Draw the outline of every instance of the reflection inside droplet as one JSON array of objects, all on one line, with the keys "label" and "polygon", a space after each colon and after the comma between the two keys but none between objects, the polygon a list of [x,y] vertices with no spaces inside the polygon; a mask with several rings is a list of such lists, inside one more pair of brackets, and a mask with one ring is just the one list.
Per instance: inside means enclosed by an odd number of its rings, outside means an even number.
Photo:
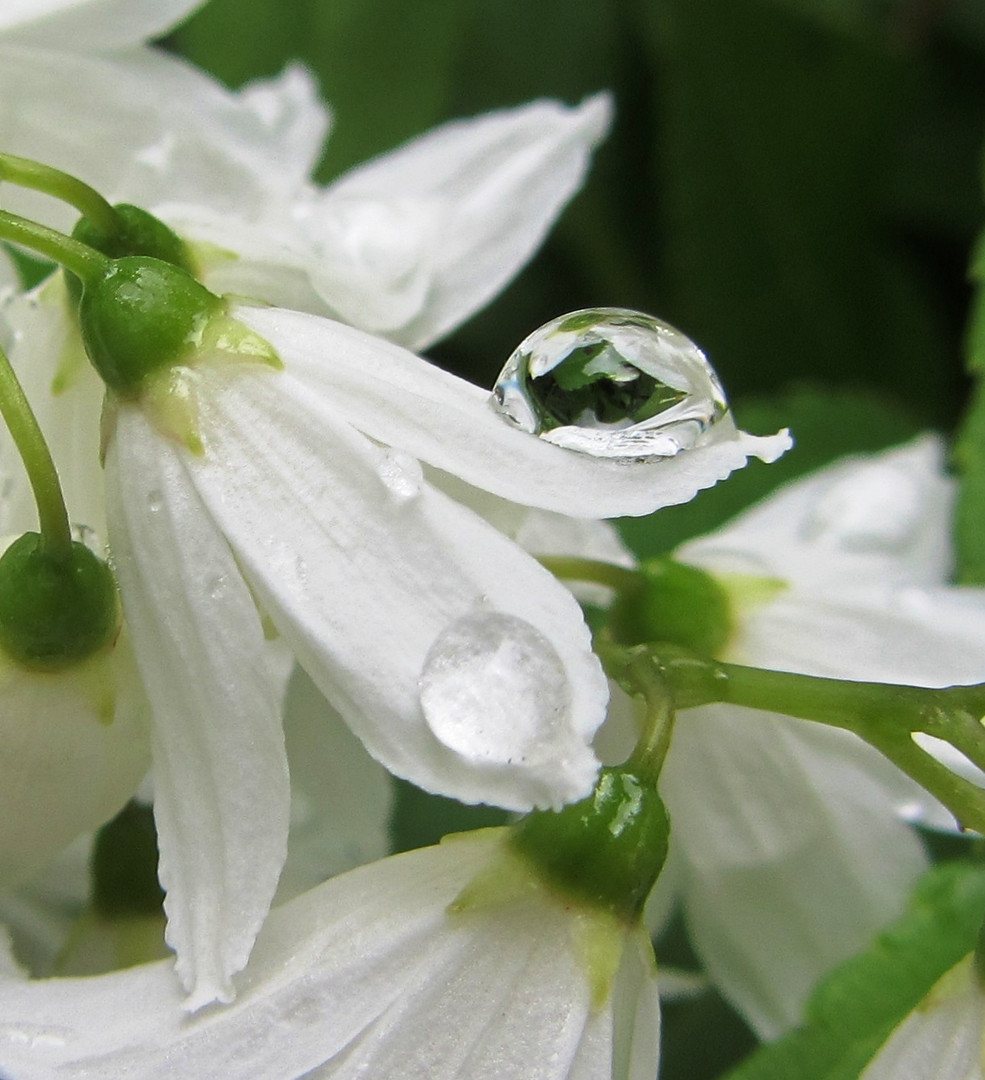
[{"label": "reflection inside droplet", "polygon": [[717,376],[701,350],[691,340],[666,323],[643,313],[615,308],[599,308],[574,312],[551,321],[527,337],[508,360],[493,389],[493,404],[509,423],[560,446],[599,457],[624,458],[669,457],[707,441],[712,426],[727,414],[729,408]]},{"label": "reflection inside droplet", "polygon": [[563,721],[569,706],[568,682],[562,661],[550,641],[533,625],[513,615],[478,611],[452,622],[435,640],[425,660],[419,684],[422,709],[430,729],[443,744],[469,761],[496,764],[520,764],[543,759],[564,739]]}]

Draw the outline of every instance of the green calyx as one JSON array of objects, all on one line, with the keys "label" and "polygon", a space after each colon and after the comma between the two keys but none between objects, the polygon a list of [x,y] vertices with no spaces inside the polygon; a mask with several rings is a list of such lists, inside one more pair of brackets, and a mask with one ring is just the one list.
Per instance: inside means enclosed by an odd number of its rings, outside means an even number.
[{"label": "green calyx", "polygon": [[11,544],[0,559],[0,647],[18,664],[32,670],[54,672],[70,667],[111,644],[119,631],[120,611],[116,583],[108,566],[80,542],[72,542],[68,554],[51,554],[45,550],[43,538],[38,533],[26,533]]},{"label": "green calyx", "polygon": [[645,562],[639,567],[636,584],[620,590],[609,612],[609,628],[618,644],[631,645],[661,641],[679,645],[705,656],[717,656],[728,641],[733,629],[733,616],[727,593],[712,576],[697,568],[666,558],[655,558]]},{"label": "green calyx", "polygon": [[[194,276],[196,269],[188,247],[175,232],[153,215],[139,207],[129,204],[118,204],[113,207],[115,228],[111,232],[88,217],[81,217],[71,234],[72,238],[113,259],[131,256],[147,256],[172,264]],[[82,283],[73,274],[67,274],[68,294],[77,304],[82,294]]]},{"label": "green calyx", "polygon": [[185,271],[170,263],[149,256],[126,256],[109,261],[105,273],[85,283],[79,307],[79,319],[84,344],[91,361],[105,383],[121,397],[137,397],[146,379],[163,368],[181,363],[199,343],[209,319],[222,311],[223,302]]},{"label": "green calyx", "polygon": [[545,882],[578,900],[606,911],[627,923],[637,921],[667,857],[670,822],[656,786],[624,767],[603,768],[593,795],[558,812],[535,811],[515,826],[510,838],[514,848],[530,861]]}]

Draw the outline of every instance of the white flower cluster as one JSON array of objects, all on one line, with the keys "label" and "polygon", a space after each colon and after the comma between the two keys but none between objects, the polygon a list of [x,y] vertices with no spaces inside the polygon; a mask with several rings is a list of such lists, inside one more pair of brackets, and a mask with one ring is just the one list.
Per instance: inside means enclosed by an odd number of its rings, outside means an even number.
[{"label": "white flower cluster", "polygon": [[[640,926],[559,891],[509,851],[504,831],[479,832],[385,860],[390,772],[438,794],[518,811],[557,809],[591,794],[600,768],[593,742],[607,714],[609,689],[577,601],[530,553],[586,555],[612,540],[599,520],[684,502],[755,457],[771,462],[791,445],[785,433],[760,439],[737,430],[726,412],[712,436],[672,456],[628,461],[572,451],[507,424],[484,392],[415,356],[473,314],[521,268],[582,180],[611,113],[605,94],[572,108],[548,101],[445,126],[321,188],[308,179],[330,124],[302,68],[234,93],[143,44],[185,16],[198,0],[15,0],[0,10],[0,149],[73,172],[115,201],[135,202],[169,224],[187,244],[210,291],[239,296],[226,310],[248,346],[202,332],[193,363],[174,366],[159,393],[109,392],[86,359],[62,274],[24,294],[4,261],[0,337],[53,450],[71,515],[105,538],[120,591],[124,629],[100,662],[55,675],[0,669],[0,911],[14,936],[53,952],[60,934],[45,925],[45,867],[136,795],[153,803],[171,959],[87,977],[31,979],[10,947],[0,950],[0,1075],[16,1080],[53,1077],[446,1078],[654,1078],[659,1054],[659,1008],[652,948]],[[732,706],[705,706],[680,721],[661,784],[674,827],[670,861],[653,905],[679,897],[709,976],[766,1038],[793,1024],[816,976],[857,949],[898,910],[925,857],[904,817],[944,826],[943,811],[853,736],[772,716],[746,723]],[[784,492],[676,556],[721,578],[780,582],[743,607],[726,658],[809,674],[938,685],[984,678],[985,605],[980,594],[948,587],[947,482],[931,438],[870,461],[849,461]],[[2,434],[0,533],[34,529],[36,512],[10,438]],[[5,191],[5,209],[68,227],[46,199]]]}]

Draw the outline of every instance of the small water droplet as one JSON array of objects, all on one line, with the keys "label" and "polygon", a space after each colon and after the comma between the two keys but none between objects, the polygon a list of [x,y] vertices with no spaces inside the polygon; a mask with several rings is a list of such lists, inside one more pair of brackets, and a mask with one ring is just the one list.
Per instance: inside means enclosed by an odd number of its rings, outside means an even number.
[{"label": "small water droplet", "polygon": [[425,660],[419,683],[421,706],[430,729],[443,744],[470,761],[494,764],[510,764],[545,760],[560,746],[565,735],[562,720],[569,706],[569,688],[564,666],[551,642],[527,621],[505,613],[476,611],[452,622],[435,640]]},{"label": "small water droplet", "polygon": [[711,429],[729,410],[721,384],[703,352],[687,337],[669,325],[644,313],[614,308],[580,310],[554,319],[527,337],[509,358],[493,389],[493,405],[509,423],[560,446],[596,457],[634,459],[671,456],[705,442]]},{"label": "small water droplet", "polygon": [[163,493],[158,489],[154,489],[147,494],[146,499],[148,508],[152,514],[160,511],[163,505]]},{"label": "small water droplet", "polygon": [[377,469],[377,473],[393,499],[399,503],[405,502],[415,497],[420,493],[423,483],[423,473],[420,463],[408,454],[392,450],[386,450]]}]

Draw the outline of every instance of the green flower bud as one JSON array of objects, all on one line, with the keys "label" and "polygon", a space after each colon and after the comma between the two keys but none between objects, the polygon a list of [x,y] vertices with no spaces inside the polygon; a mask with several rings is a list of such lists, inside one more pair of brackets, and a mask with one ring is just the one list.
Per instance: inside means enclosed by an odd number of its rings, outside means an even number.
[{"label": "green flower bud", "polygon": [[609,612],[609,628],[618,643],[628,645],[657,641],[677,644],[705,656],[717,656],[731,636],[733,625],[732,613],[727,593],[712,576],[697,568],[665,558],[656,558],[643,563],[639,569],[639,585],[619,592]]},{"label": "green flower bud", "polygon": [[[118,204],[114,207],[119,223],[118,231],[107,233],[84,217],[79,220],[71,234],[73,238],[114,259],[130,256],[149,256],[174,265],[194,276],[195,268],[189,249],[177,234],[156,217],[139,207],[129,204]],[[67,274],[67,285],[70,296],[76,305],[81,298],[82,284],[74,274]]]},{"label": "green flower bud", "polygon": [[667,857],[670,823],[662,800],[655,786],[623,767],[603,768],[593,795],[558,812],[535,811],[515,826],[510,840],[550,884],[627,922],[637,921]]},{"label": "green flower bud", "polygon": [[178,363],[194,350],[210,318],[222,310],[222,301],[183,270],[169,263],[151,257],[131,256],[113,260],[104,276],[86,284],[80,301],[79,316],[83,340],[90,359],[108,387],[124,397],[137,397],[145,379],[165,367]]},{"label": "green flower bud", "polygon": [[72,542],[69,558],[52,556],[45,551],[39,533],[27,533],[13,542],[0,559],[0,646],[16,663],[29,670],[56,671],[70,667],[111,644],[119,631],[120,611],[116,583],[108,566],[80,542]]}]

